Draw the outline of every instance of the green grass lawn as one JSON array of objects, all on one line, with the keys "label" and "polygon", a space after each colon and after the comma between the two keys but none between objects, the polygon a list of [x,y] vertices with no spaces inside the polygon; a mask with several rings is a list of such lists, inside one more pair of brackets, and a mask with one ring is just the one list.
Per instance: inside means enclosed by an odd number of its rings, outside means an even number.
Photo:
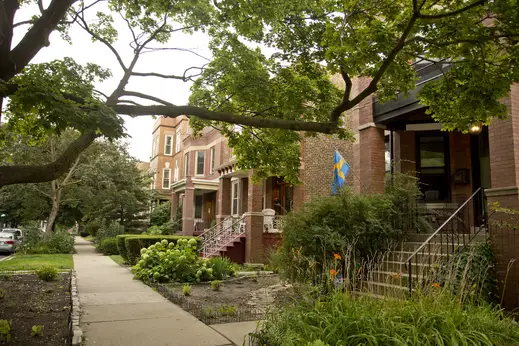
[{"label": "green grass lawn", "polygon": [[125,265],[126,263],[122,257],[123,256],[117,255],[112,255],[110,256],[109,256],[113,261],[120,265]]},{"label": "green grass lawn", "polygon": [[45,254],[25,255],[17,254],[13,259],[5,261],[0,262],[0,271],[21,270],[34,270],[44,265],[53,265],[60,269],[73,269],[74,265],[72,255],[70,254]]}]

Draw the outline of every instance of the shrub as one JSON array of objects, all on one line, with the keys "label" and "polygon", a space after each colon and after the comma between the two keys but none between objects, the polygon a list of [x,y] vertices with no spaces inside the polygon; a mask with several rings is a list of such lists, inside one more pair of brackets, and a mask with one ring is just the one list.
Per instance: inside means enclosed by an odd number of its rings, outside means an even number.
[{"label": "shrub", "polygon": [[35,271],[37,276],[41,280],[47,281],[51,281],[55,280],[58,276],[59,275],[58,271],[56,267],[52,265],[44,265]]},{"label": "shrub", "polygon": [[32,236],[33,238],[26,242],[24,240],[24,244],[21,250],[23,253],[34,254],[48,254],[71,253],[74,251],[74,239],[68,232],[64,231],[56,231],[44,234],[37,240],[37,236]]},{"label": "shrub", "polygon": [[353,297],[347,293],[337,291],[330,295],[323,297],[304,299],[295,305],[286,307],[280,310],[273,310],[268,313],[260,331],[255,336],[258,345],[304,345],[319,340],[328,345],[479,345],[517,345],[519,341],[519,329],[513,319],[505,316],[503,312],[488,305],[480,306],[460,304],[458,299],[450,295],[442,294],[422,296],[407,300],[393,299],[378,299],[370,297]]},{"label": "shrub", "polygon": [[0,341],[4,341],[8,343],[11,341],[11,327],[9,321],[4,319],[0,319]]},{"label": "shrub", "polygon": [[190,284],[187,283],[183,285],[182,294],[185,296],[190,296],[191,294],[191,290],[192,288]]},{"label": "shrub", "polygon": [[150,216],[150,226],[160,226],[170,221],[171,217],[171,203],[169,200],[168,202],[162,203],[155,207],[151,213]]},{"label": "shrub", "polygon": [[219,280],[213,280],[212,282],[211,280],[210,286],[213,291],[219,291],[221,286],[221,281]]},{"label": "shrub", "polygon": [[101,243],[105,238],[115,238],[116,236],[124,234],[124,227],[121,225],[116,221],[112,221],[108,226],[102,227],[98,230],[96,237],[96,241],[97,243]]},{"label": "shrub", "polygon": [[52,232],[49,236],[45,235],[45,241],[47,242],[50,249],[54,253],[72,253],[74,249],[74,240],[69,233],[62,231]]},{"label": "shrub", "polygon": [[[207,277],[211,277],[212,269],[207,268],[207,262],[199,259],[197,241],[195,238],[188,239],[182,238],[175,243],[165,239],[141,250],[142,257],[132,269],[137,278],[147,282],[167,282],[171,281],[180,282],[190,282],[199,281]],[[127,238],[126,241],[134,239],[132,238]]]},{"label": "shrub", "polygon": [[212,269],[214,278],[218,280],[222,280],[226,277],[236,275],[235,269],[233,264],[228,258],[224,257],[214,257],[209,260],[209,265]]},{"label": "shrub", "polygon": [[96,248],[97,253],[98,252],[103,253],[103,255],[115,255],[119,254],[117,246],[117,241],[115,237],[111,237],[109,238],[104,238],[99,244]]},{"label": "shrub", "polygon": [[85,225],[85,231],[89,233],[90,236],[96,237],[98,232],[101,228],[105,226],[106,222],[106,220],[97,218],[95,219],[89,220]]},{"label": "shrub", "polygon": [[128,263],[128,253],[125,245],[125,241],[126,237],[132,236],[136,236],[135,235],[127,234],[123,235],[120,235],[116,236],[116,241],[117,247],[119,254],[122,258],[123,256],[124,261]]},{"label": "shrub", "polygon": [[44,325],[33,325],[31,329],[31,336],[35,337],[36,336],[43,336],[44,330]]},{"label": "shrub", "polygon": [[90,235],[89,233],[85,231],[81,231],[80,234],[80,236],[84,238],[89,236]]},{"label": "shrub", "polygon": [[146,248],[160,241],[165,240],[169,243],[175,243],[181,239],[187,239],[185,240],[195,239],[197,246],[201,245],[201,239],[195,237],[181,236],[147,235],[132,235],[124,238],[125,244],[126,254],[127,254],[125,259],[129,264],[134,265],[137,263],[137,259],[141,256],[141,249]]}]

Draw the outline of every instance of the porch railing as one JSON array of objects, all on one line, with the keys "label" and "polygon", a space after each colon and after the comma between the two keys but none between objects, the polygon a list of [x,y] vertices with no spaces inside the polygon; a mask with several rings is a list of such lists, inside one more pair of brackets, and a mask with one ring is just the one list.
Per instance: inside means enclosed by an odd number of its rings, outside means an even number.
[{"label": "porch railing", "polygon": [[245,216],[237,218],[230,217],[221,222],[222,226],[214,231],[210,237],[204,238],[202,246],[202,255],[205,257],[211,257],[219,254],[220,251],[224,250],[226,246],[230,244],[242,236],[245,232]]},{"label": "porch railing", "polygon": [[409,257],[405,263],[408,274],[408,279],[409,291],[411,292],[422,276],[422,283],[426,275],[431,266],[431,261],[436,257],[449,259],[450,257],[455,255],[467,245],[481,232],[486,232],[488,228],[487,204],[485,194],[483,188],[478,188],[475,192],[422,243]]}]

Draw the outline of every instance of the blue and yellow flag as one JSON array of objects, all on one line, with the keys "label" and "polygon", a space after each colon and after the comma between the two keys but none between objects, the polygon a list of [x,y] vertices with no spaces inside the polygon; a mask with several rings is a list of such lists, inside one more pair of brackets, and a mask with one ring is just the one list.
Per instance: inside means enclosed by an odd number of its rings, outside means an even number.
[{"label": "blue and yellow flag", "polygon": [[341,187],[345,184],[345,178],[349,172],[350,168],[347,163],[338,151],[334,151],[334,178],[332,186],[332,194],[336,194]]}]

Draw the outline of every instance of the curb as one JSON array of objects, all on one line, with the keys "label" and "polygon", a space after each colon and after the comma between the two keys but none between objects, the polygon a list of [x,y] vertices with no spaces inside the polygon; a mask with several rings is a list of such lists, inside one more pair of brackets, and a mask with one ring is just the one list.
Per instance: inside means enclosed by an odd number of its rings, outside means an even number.
[{"label": "curb", "polygon": [[72,303],[71,318],[72,326],[71,324],[72,346],[82,345],[83,333],[79,325],[80,321],[80,316],[81,312],[78,291],[77,287],[77,283],[76,272],[72,270],[71,275],[71,297]]}]

